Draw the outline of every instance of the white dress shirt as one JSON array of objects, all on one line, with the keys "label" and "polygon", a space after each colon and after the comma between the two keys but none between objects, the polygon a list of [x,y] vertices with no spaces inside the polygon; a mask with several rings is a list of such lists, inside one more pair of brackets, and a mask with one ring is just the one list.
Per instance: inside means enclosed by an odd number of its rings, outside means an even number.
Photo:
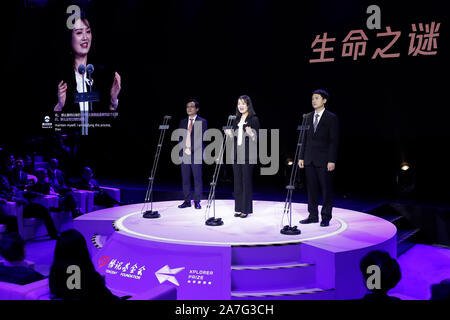
[{"label": "white dress shirt", "polygon": [[[85,76],[84,75],[84,80],[85,84],[83,88],[83,78],[78,72],[74,71],[75,73],[76,82],[77,86],[77,92],[80,93],[86,92],[90,91],[88,89],[90,85],[91,87],[91,83],[93,83],[93,79],[92,82]],[[85,111],[89,111],[89,103],[87,102],[79,102],[80,110],[80,112]]]},{"label": "white dress shirt", "polygon": [[318,114],[319,116],[317,120],[317,127],[319,123],[325,110],[325,108],[320,112],[318,113],[315,112],[313,118],[313,124],[314,124],[316,117],[317,113]]},{"label": "white dress shirt", "polygon": [[246,119],[242,119],[242,117],[241,116],[240,122],[237,124],[238,128],[238,136],[237,145],[240,146],[242,145],[243,137],[244,130],[243,129],[244,124],[247,124]]},{"label": "white dress shirt", "polygon": [[[191,121],[190,119],[192,119],[189,117],[188,116],[187,130],[189,130],[190,125]],[[196,114],[194,118],[192,118],[194,120],[192,122],[194,126],[195,122],[195,121],[197,117],[197,116]]]}]

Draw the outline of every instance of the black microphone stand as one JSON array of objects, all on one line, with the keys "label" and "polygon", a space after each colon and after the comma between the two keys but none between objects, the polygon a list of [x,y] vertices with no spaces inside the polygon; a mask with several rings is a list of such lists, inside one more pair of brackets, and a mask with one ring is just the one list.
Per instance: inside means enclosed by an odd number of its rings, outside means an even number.
[{"label": "black microphone stand", "polygon": [[[92,92],[92,85],[93,87],[92,78],[92,74],[94,70],[92,65],[88,65],[87,68],[88,78],[90,83],[89,86],[89,92]],[[92,112],[92,100],[90,100],[89,103],[89,112]]]},{"label": "black microphone stand", "polygon": [[305,125],[306,123],[307,114],[303,114],[302,124],[298,128],[299,132],[299,136],[296,149],[294,161],[292,166],[289,185],[286,186],[287,191],[288,189],[287,196],[285,202],[283,214],[289,213],[289,225],[284,226],[280,231],[281,234],[290,235],[297,235],[302,232],[296,226],[292,226],[292,195],[295,188],[295,179],[297,174],[298,166],[299,154],[302,148],[303,143],[304,145],[305,132],[309,128]]},{"label": "black microphone stand", "polygon": [[150,219],[155,218],[159,218],[160,214],[156,211],[153,210],[153,186],[157,167],[166,130],[169,129],[168,121],[172,118],[166,115],[163,120],[163,124],[159,126],[160,134],[157,146],[156,154],[154,160],[153,165],[149,179],[149,182],[143,207],[141,211],[143,218],[148,218]]},{"label": "black microphone stand", "polygon": [[[208,198],[208,202],[206,208],[205,217],[209,217],[206,219],[205,224],[209,226],[219,226],[225,224],[221,218],[216,218],[215,209],[215,194],[217,182],[220,172],[221,166],[223,162],[223,156],[228,136],[225,132],[224,134],[224,138],[222,141],[221,149],[220,150],[218,159],[216,163],[215,169],[212,181],[209,186],[211,186]],[[232,129],[231,125],[233,120],[236,119],[236,115],[230,115],[228,118],[227,125],[222,130]],[[213,217],[210,217],[209,218],[211,206],[213,207]]]},{"label": "black microphone stand", "polygon": [[[82,103],[83,107],[83,109],[79,112],[81,112],[80,116],[84,119],[84,123],[82,123],[82,135],[88,135],[88,119],[86,115],[86,111],[84,109],[85,102]],[[78,69],[79,73],[80,71],[80,67],[83,66],[83,68],[81,68],[82,82],[82,91],[83,95],[86,91],[85,84],[85,75],[86,69],[84,65],[80,65]]]}]

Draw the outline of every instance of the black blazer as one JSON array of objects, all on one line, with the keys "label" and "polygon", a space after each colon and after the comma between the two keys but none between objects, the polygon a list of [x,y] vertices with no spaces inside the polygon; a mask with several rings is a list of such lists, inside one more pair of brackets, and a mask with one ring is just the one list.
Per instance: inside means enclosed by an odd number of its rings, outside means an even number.
[{"label": "black blazer", "polygon": [[[255,143],[257,147],[258,137],[258,131],[260,128],[260,123],[258,117],[255,115],[251,116],[247,116],[246,121],[247,124],[244,124],[243,128],[244,132],[243,139],[243,144],[239,148],[239,153],[242,147],[246,149],[244,149],[245,159],[245,163],[251,163],[255,164],[257,161],[258,154],[250,154],[250,143]],[[237,132],[238,128],[238,124],[240,121],[241,117],[238,116],[233,122],[232,126],[234,134],[234,164],[239,159],[237,158],[238,148],[237,142],[238,138]],[[245,130],[247,126],[250,126],[251,128],[256,130],[256,140],[251,142],[251,138],[247,135]]]},{"label": "black blazer", "polygon": [[325,110],[320,120],[315,133],[314,132],[313,120],[315,112],[312,112],[307,115],[306,124],[309,128],[305,133],[305,138],[300,153],[299,159],[304,160],[306,166],[313,164],[317,166],[326,166],[328,162],[336,163],[337,157],[339,134],[339,124],[338,117],[331,112]]},{"label": "black blazer", "polygon": [[[191,133],[191,155],[193,158],[196,153],[200,153],[202,154],[204,149],[203,138],[204,133],[207,129],[207,120],[197,115]],[[187,129],[188,125],[189,117],[186,118],[179,121],[179,128],[182,129]],[[201,141],[195,141],[195,135],[200,129],[200,125],[202,130],[201,135]],[[184,156],[183,155],[184,149],[184,145],[183,148],[180,152],[180,157]],[[180,141],[181,143],[181,139],[180,137]]]},{"label": "black blazer", "polygon": [[[113,112],[109,110],[111,100],[110,93],[114,78],[114,72],[106,68],[102,65],[92,63],[94,67],[94,71],[92,75],[93,82],[92,91],[96,91],[99,92],[99,101],[93,102],[92,109],[94,113],[98,113]],[[75,93],[77,93],[77,88],[74,68],[72,63],[68,62],[62,67],[58,73],[57,84],[62,80],[67,83],[66,101],[61,113],[80,113],[79,104],[74,102],[75,97]],[[89,87],[85,89],[89,92]],[[52,106],[56,105],[56,101]]]}]

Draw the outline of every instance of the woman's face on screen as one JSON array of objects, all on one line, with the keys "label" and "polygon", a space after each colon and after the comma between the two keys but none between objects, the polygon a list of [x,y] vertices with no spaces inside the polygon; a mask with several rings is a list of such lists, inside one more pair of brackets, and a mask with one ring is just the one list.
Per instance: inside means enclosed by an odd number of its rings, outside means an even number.
[{"label": "woman's face on screen", "polygon": [[248,110],[248,106],[244,100],[242,99],[238,99],[238,109],[241,114],[243,114],[247,112]]},{"label": "woman's face on screen", "polygon": [[90,49],[91,45],[92,37],[91,30],[89,24],[86,20],[78,19],[75,23],[72,32],[72,47],[73,51],[76,55],[83,56],[87,55]]}]

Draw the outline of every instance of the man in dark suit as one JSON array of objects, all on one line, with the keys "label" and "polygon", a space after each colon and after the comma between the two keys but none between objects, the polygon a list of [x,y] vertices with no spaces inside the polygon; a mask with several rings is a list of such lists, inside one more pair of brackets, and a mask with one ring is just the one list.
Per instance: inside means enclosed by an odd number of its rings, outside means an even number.
[{"label": "man in dark suit", "polygon": [[23,190],[29,185],[28,181],[28,177],[27,173],[23,170],[24,168],[24,163],[22,159],[18,159],[15,161],[15,165],[12,174],[11,180],[11,184],[21,190]]},{"label": "man in dark suit", "polygon": [[329,111],[325,110],[325,105],[328,99],[328,93],[324,90],[320,89],[313,92],[312,99],[312,105],[315,111],[307,115],[306,125],[310,127],[305,132],[305,138],[300,153],[298,164],[300,168],[305,168],[306,179],[308,195],[308,209],[309,215],[307,219],[300,221],[300,223],[305,224],[314,223],[318,222],[319,189],[322,191],[323,203],[321,212],[322,220],[320,225],[323,227],[329,226],[329,222],[332,217],[333,195],[332,182],[332,172],[334,172],[337,155],[339,135],[339,122],[337,116]]},{"label": "man in dark suit", "polygon": [[105,191],[101,189],[99,184],[96,179],[93,178],[93,174],[92,170],[88,167],[84,167],[82,173],[81,178],[80,178],[74,182],[74,188],[81,190],[94,191],[94,204],[103,206],[112,207],[120,204],[120,202],[108,195]]},{"label": "man in dark suit", "polygon": [[180,157],[182,157],[181,169],[182,173],[182,181],[184,197],[184,202],[177,207],[182,208],[191,207],[191,174],[194,179],[194,204],[196,209],[201,209],[200,201],[202,193],[202,178],[203,144],[203,135],[207,129],[207,121],[197,115],[199,108],[199,103],[194,99],[187,101],[186,110],[188,117],[180,121],[179,126],[180,129],[186,129],[186,136],[184,140],[183,148],[180,152]]},{"label": "man in dark suit", "polygon": [[[3,204],[7,202],[15,202],[19,205],[23,205],[23,217],[26,218],[34,217],[38,218],[43,219],[49,235],[51,239],[57,239],[58,237],[57,231],[55,227],[54,222],[47,208],[46,208],[40,204],[30,201],[34,198],[41,196],[40,194],[33,191],[21,191],[14,186],[10,186],[7,178],[3,176],[0,176],[0,204]],[[6,221],[9,223],[8,229],[12,227],[15,232],[16,228],[13,224],[17,224],[17,218],[15,222],[10,219]],[[2,221],[4,218],[4,213],[0,215],[3,216]]]}]

